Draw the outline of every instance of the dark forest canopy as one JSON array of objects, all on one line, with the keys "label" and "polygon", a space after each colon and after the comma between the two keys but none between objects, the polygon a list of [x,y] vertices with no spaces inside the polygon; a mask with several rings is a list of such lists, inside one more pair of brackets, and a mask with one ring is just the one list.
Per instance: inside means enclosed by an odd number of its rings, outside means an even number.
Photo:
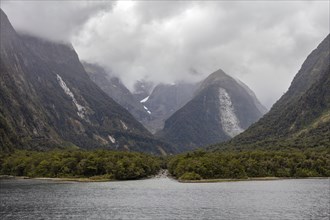
[{"label": "dark forest canopy", "polygon": [[201,151],[190,152],[185,154],[178,155],[170,159],[168,166],[169,172],[178,179],[186,180],[203,179],[228,179],[226,178],[237,179],[259,177],[326,177],[330,176],[330,149],[324,148],[318,149],[308,149],[303,151],[295,149],[288,150],[268,151],[261,150],[241,151],[243,152],[235,151],[209,152]]},{"label": "dark forest canopy", "polygon": [[91,151],[75,150],[57,150],[45,152],[27,151],[19,150],[9,154],[0,154],[0,174],[4,175],[25,176],[33,177],[88,178],[122,180],[139,179],[148,177],[156,174],[163,168],[167,167],[171,175],[178,179],[186,180],[209,179],[240,179],[258,177],[330,177],[330,149],[324,148],[316,148],[303,150],[293,149],[289,149],[273,151],[256,150],[242,151],[228,151],[216,152],[196,151],[169,157],[157,157],[146,154],[140,153],[100,150]]},{"label": "dark forest canopy", "polygon": [[7,154],[0,154],[0,173],[6,175],[37,177],[93,177],[97,176],[101,178],[108,179],[124,180],[145,178],[145,177],[156,174],[160,170],[161,162],[159,158],[150,155],[139,153],[101,150],[90,151],[76,150],[57,150],[45,152],[28,151],[18,150],[13,153]]}]

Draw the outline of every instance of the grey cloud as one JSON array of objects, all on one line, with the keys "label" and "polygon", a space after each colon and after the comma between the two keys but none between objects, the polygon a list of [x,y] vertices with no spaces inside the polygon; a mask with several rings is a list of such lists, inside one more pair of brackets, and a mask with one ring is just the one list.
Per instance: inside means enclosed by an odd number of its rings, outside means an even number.
[{"label": "grey cloud", "polygon": [[111,8],[112,4],[107,1],[29,1],[25,1],[5,1],[1,3],[1,6],[8,16],[16,30],[34,35],[54,41],[70,41],[73,36],[79,32],[83,25],[87,22],[89,18],[103,11],[107,11]]},{"label": "grey cloud", "polygon": [[[66,7],[50,2],[45,3],[41,8],[27,2],[18,8],[13,4],[4,5],[5,11],[19,28],[48,38],[71,39],[81,59],[101,64],[119,76],[131,90],[136,80],[146,79],[155,82],[171,83],[177,81],[198,81],[219,68],[244,82],[255,92],[262,103],[269,107],[286,91],[305,58],[329,32],[329,1],[206,1],[182,1],[178,2],[168,1],[124,1],[116,2],[109,6],[104,2],[93,4],[79,1],[79,4],[71,2]],[[22,22],[31,14],[33,19],[28,22]],[[52,24],[55,28],[50,30],[46,28],[46,24]],[[47,16],[50,10],[56,11],[53,16]]]},{"label": "grey cloud", "polygon": [[179,14],[183,13],[190,8],[197,4],[199,2],[179,1],[178,1],[173,4],[173,2],[171,1],[141,1],[135,6],[135,10],[139,12],[137,17],[139,18],[142,23],[148,23],[152,21],[158,20],[162,20],[170,18]]}]

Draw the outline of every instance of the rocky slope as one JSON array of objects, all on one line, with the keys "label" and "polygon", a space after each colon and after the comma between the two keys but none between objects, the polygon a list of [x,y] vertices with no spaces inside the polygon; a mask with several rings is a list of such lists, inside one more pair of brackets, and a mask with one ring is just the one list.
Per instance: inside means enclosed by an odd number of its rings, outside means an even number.
[{"label": "rocky slope", "polygon": [[242,132],[253,123],[259,119],[266,111],[266,110],[256,98],[252,91],[245,85],[241,82],[236,80],[225,73],[221,70],[218,70],[205,79],[197,90],[194,98],[171,116],[165,123],[164,129],[157,134],[160,137],[171,142],[180,148],[180,150],[190,150],[202,146],[227,140]]},{"label": "rocky slope", "polygon": [[33,37],[17,34],[3,11],[1,9],[1,28],[0,115],[0,142],[1,150],[7,150],[11,148],[38,149],[48,149],[56,147],[73,146],[90,149],[100,147],[125,150],[140,151],[158,154],[174,151],[170,146],[154,139],[152,135],[127,111],[109,97],[90,80],[72,46],[59,43],[51,42]]}]

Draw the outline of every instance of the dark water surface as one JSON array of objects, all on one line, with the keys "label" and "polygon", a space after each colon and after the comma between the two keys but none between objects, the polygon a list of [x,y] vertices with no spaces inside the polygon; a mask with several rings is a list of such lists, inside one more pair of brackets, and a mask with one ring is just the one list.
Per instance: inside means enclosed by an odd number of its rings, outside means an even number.
[{"label": "dark water surface", "polygon": [[329,219],[330,189],[330,179],[312,179],[290,180],[262,181],[231,182],[213,183],[180,183],[167,178],[134,181],[93,183],[59,182],[48,180],[0,180],[0,219],[153,219],[278,219]]}]

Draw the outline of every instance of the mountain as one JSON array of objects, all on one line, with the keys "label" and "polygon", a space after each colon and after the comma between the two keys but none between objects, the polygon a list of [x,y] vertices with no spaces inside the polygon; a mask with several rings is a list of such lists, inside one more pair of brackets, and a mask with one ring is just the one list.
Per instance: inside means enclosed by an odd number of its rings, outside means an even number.
[{"label": "mountain", "polygon": [[104,92],[132,114],[139,122],[143,123],[149,120],[150,116],[149,114],[142,104],[132,94],[125,86],[118,77],[112,76],[107,72],[101,66],[94,64],[83,62],[83,65],[87,73],[92,81],[101,88]]},{"label": "mountain", "polygon": [[192,100],[185,105],[171,116],[165,123],[164,129],[156,134],[160,137],[180,147],[180,150],[190,150],[202,146],[228,140],[243,131],[260,118],[267,110],[263,107],[249,88],[241,82],[231,77],[221,70],[218,70],[206,78],[197,90]]},{"label": "mountain", "polygon": [[99,147],[114,149],[147,152],[157,154],[172,152],[173,148],[155,139],[127,110],[123,108],[107,95],[91,81],[72,46],[60,43],[56,43],[30,36],[17,34],[4,12],[0,9],[1,19],[1,29],[0,104],[0,150],[8,150],[15,148],[42,150],[67,146],[76,146],[87,149]]},{"label": "mountain", "polygon": [[188,83],[177,83],[175,84],[160,84],[155,87],[150,95],[146,97],[141,102],[144,106],[149,112],[151,117],[148,121],[143,124],[153,133],[162,129],[164,125],[165,120],[171,116],[175,112],[192,99],[194,93],[197,88],[198,84]]},{"label": "mountain", "polygon": [[231,141],[221,146],[215,146],[215,148],[220,148],[225,146],[230,147],[271,147],[279,147],[283,146],[290,147],[303,147],[326,146],[330,146],[330,98],[329,93],[330,83],[329,85],[330,69],[330,36],[329,34],[307,58],[294,78],[287,92],[277,101],[269,112],[261,119],[244,132],[231,140]]}]

